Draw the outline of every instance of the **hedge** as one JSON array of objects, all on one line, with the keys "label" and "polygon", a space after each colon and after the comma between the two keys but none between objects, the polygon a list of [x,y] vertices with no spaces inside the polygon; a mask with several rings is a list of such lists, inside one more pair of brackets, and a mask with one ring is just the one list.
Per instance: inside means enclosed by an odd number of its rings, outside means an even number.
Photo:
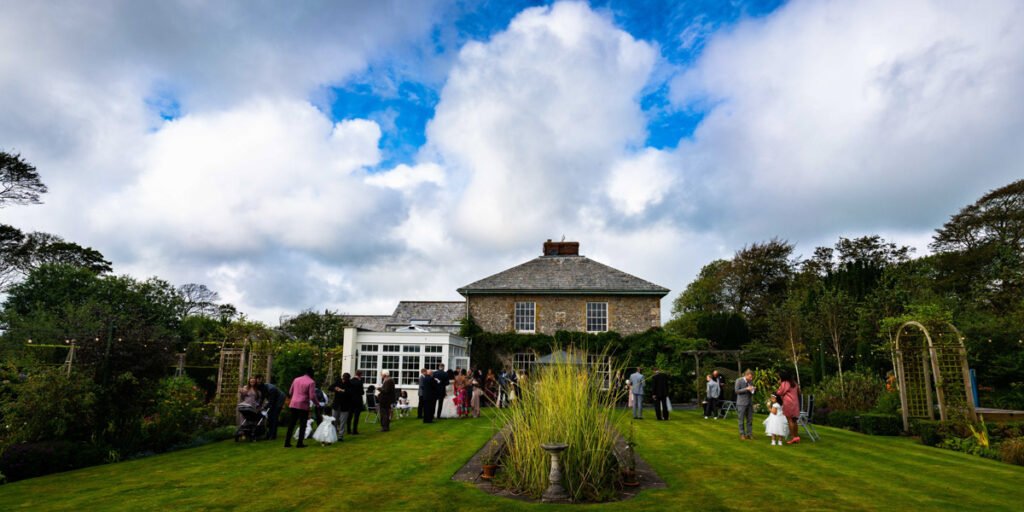
[{"label": "hedge", "polygon": [[831,411],[827,417],[827,422],[829,426],[851,430],[857,430],[861,427],[857,417],[859,413],[852,411]]},{"label": "hedge", "polygon": [[30,443],[18,443],[8,446],[0,457],[0,470],[8,482],[72,470],[103,463],[107,460],[108,451],[90,444],[63,440],[55,440]]},{"label": "hedge", "polygon": [[873,435],[895,436],[900,434],[902,430],[902,418],[898,416],[890,414],[872,413],[864,413],[859,416],[859,420],[860,431],[866,434]]}]

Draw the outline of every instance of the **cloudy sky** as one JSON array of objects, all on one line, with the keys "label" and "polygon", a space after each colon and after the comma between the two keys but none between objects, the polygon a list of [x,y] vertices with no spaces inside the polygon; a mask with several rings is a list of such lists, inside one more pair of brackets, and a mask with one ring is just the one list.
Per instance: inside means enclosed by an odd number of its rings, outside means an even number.
[{"label": "cloudy sky", "polygon": [[877,233],[925,252],[933,228],[986,191],[1024,177],[1024,4],[1019,1],[612,1],[542,3],[506,0],[442,2],[60,1],[0,0],[0,150],[17,152],[36,165],[50,190],[43,205],[4,208],[0,220],[26,230],[44,230],[102,251],[121,273],[206,284],[254,318],[275,323],[280,314],[325,307],[349,313],[389,313],[398,300],[458,299],[455,288],[538,255],[546,238],[580,240],[583,254],[673,289],[663,310],[709,260],[730,255],[744,244],[777,236],[795,242],[802,255],[839,237]]}]

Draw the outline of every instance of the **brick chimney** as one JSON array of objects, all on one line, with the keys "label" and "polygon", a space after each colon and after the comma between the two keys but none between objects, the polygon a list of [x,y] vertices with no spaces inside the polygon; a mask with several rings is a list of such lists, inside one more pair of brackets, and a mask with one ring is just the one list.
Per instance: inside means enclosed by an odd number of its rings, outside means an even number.
[{"label": "brick chimney", "polygon": [[543,245],[543,256],[579,256],[579,243],[563,241],[559,242],[554,242],[549,238]]}]

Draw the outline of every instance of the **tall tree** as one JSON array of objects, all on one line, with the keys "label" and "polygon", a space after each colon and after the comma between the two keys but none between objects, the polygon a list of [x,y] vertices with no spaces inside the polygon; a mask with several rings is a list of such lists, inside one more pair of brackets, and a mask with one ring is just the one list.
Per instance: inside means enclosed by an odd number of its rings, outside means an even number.
[{"label": "tall tree", "polygon": [[46,264],[68,265],[85,269],[96,274],[109,273],[112,269],[111,265],[98,250],[65,241],[61,237],[47,233],[33,232],[27,234],[9,225],[0,225],[0,291],[5,290],[13,284],[23,279],[35,270]]},{"label": "tall tree", "polygon": [[47,192],[47,187],[43,184],[35,167],[26,161],[18,154],[11,154],[0,150],[0,208],[9,205],[24,205],[41,203],[40,196]]},{"label": "tall tree", "polygon": [[188,283],[178,287],[177,291],[182,301],[183,308],[182,315],[184,317],[195,315],[212,316],[218,314],[219,310],[217,302],[221,299],[217,292],[210,289],[205,285],[196,283]]},{"label": "tall tree", "polygon": [[845,385],[843,373],[843,361],[849,341],[848,332],[850,318],[853,313],[853,305],[848,295],[840,289],[826,289],[818,301],[818,312],[820,320],[825,328],[829,337],[833,351],[836,357],[841,393],[845,394]]},{"label": "tall tree", "polygon": [[1007,314],[1019,307],[1024,293],[1024,180],[1020,180],[989,192],[974,203],[963,208],[936,231],[931,247],[937,254],[936,262],[940,272],[939,283],[942,287],[979,304],[997,314]]}]

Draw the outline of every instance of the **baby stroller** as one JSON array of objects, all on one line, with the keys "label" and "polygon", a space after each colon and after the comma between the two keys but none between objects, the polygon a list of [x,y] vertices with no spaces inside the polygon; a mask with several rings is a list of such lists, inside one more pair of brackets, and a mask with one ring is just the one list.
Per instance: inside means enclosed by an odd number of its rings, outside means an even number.
[{"label": "baby stroller", "polygon": [[234,438],[237,443],[242,435],[243,435],[251,442],[260,437],[266,436],[267,412],[255,406],[241,402],[237,407],[237,411],[241,414],[243,420],[236,430]]}]

